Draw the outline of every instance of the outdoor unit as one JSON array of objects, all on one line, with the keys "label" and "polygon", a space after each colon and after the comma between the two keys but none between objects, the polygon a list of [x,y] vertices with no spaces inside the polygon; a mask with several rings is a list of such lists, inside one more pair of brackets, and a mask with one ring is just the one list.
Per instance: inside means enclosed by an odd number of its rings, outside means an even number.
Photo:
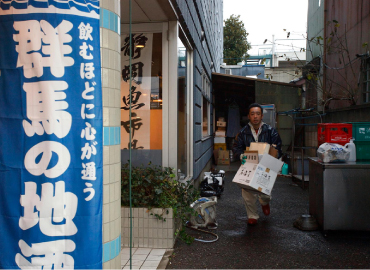
[{"label": "outdoor unit", "polygon": [[270,125],[271,127],[275,128],[276,124],[276,109],[274,104],[270,104],[266,105],[261,105],[261,106],[263,109],[263,122],[264,122]]}]

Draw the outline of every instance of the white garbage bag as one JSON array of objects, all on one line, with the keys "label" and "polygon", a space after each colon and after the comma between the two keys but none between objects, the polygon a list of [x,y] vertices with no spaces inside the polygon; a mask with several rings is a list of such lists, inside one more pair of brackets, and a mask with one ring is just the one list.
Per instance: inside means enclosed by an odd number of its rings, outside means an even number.
[{"label": "white garbage bag", "polygon": [[348,149],[341,145],[332,143],[324,143],[319,146],[319,147],[317,151],[317,155],[319,159],[323,162],[332,162],[330,163],[339,162],[347,162],[350,156],[350,152]]}]

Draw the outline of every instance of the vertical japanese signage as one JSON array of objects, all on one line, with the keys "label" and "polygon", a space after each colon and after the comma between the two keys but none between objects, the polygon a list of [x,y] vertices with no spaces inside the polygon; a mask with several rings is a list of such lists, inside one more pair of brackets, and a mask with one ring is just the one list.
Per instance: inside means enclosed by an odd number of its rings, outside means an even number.
[{"label": "vertical japanese signage", "polygon": [[99,19],[99,0],[28,0],[18,1],[0,0],[0,179],[0,268],[5,269],[53,269],[100,269],[102,265],[102,106]]},{"label": "vertical japanese signage", "polygon": [[[132,112],[131,119],[131,145],[132,149],[150,149],[150,105],[151,83],[152,48],[153,34],[132,34],[131,39],[132,50],[131,61],[132,73],[130,90],[130,65],[129,61],[130,55],[130,36],[122,36],[121,59],[122,74],[121,87],[121,137],[121,148],[126,149],[130,148],[129,136],[130,118],[129,113],[130,103]],[[131,101],[130,98],[130,91],[131,93]]]}]

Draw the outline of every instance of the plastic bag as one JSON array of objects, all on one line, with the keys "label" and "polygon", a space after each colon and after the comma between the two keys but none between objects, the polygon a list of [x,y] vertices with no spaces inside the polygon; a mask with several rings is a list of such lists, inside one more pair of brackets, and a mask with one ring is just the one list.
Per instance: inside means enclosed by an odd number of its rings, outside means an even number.
[{"label": "plastic bag", "polygon": [[317,155],[319,159],[323,162],[328,162],[332,163],[337,162],[347,162],[350,156],[350,152],[348,149],[341,145],[332,143],[324,143],[319,146],[319,147],[317,151]]}]

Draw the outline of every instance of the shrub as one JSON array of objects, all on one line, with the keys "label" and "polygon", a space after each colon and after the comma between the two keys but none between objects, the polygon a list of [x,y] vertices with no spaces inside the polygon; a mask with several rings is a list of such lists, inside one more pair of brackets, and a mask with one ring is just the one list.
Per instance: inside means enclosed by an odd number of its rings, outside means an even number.
[{"label": "shrub", "polygon": [[[188,243],[191,243],[193,239],[185,233],[185,226],[191,215],[196,213],[190,206],[190,204],[199,198],[199,193],[188,180],[186,183],[177,181],[172,168],[157,166],[152,166],[150,163],[148,167],[140,166],[132,167],[131,172],[131,189],[132,207],[144,207],[149,209],[156,208],[172,208],[174,212],[174,218],[181,222],[181,229],[177,232],[182,240]],[[121,175],[121,206],[130,206],[129,189],[129,164],[127,163],[122,166]],[[158,219],[165,221],[161,215],[155,214]]]}]

